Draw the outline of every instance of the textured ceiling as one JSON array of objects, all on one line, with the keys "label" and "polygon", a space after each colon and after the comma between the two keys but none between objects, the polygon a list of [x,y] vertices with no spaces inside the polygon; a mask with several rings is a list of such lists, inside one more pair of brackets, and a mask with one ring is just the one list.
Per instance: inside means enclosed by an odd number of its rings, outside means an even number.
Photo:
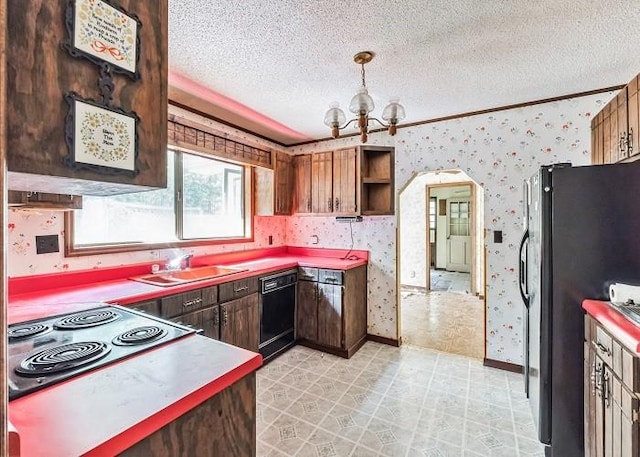
[{"label": "textured ceiling", "polygon": [[192,92],[205,102],[199,109],[286,144],[327,137],[329,133],[322,120],[331,101],[339,101],[344,110],[360,84],[359,67],[351,60],[356,51],[374,50],[376,58],[367,67],[367,86],[377,105],[372,115],[379,117],[390,96],[398,96],[407,113],[406,123],[624,84],[640,71],[640,9],[638,1],[549,0],[527,1],[491,0],[328,1],[306,0],[249,0],[237,1],[169,0],[169,55],[171,95],[178,100]]}]

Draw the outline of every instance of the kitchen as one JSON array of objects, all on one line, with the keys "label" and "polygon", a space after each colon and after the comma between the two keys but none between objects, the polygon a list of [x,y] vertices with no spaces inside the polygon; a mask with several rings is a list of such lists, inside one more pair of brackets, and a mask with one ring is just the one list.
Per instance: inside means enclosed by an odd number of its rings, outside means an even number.
[{"label": "kitchen", "polygon": [[[537,164],[571,160],[576,165],[589,163],[589,124],[587,118],[599,111],[615,93],[607,90],[598,93],[526,107],[399,129],[395,138],[379,132],[370,134],[370,144],[395,147],[396,189],[406,182],[415,171],[459,167],[487,188],[486,227],[493,231],[502,229],[505,239],[503,244],[488,243],[487,268],[487,359],[519,365],[521,361],[521,306],[517,286],[517,245],[522,227],[519,214],[521,182],[532,174]],[[395,216],[366,217],[363,223],[336,224],[334,216],[259,216],[255,221],[254,242],[208,248],[191,248],[197,256],[239,250],[258,249],[288,245],[292,246],[349,249],[353,230],[355,250],[369,251],[368,334],[390,340],[398,338],[395,267]],[[14,226],[8,246],[16,246],[16,251],[9,251],[9,276],[25,276],[83,269],[153,261],[153,252],[134,252],[93,257],[65,257],[60,253],[35,256],[23,240],[33,245],[35,235],[59,234],[63,229],[62,216],[34,215],[27,219],[10,212],[7,227]],[[295,146],[286,151],[295,154],[332,150],[360,144],[359,138],[350,137],[321,144]],[[622,84],[638,71],[632,66],[610,82],[598,81],[586,86],[585,90]],[[249,138],[245,132],[201,118],[195,119],[235,138]],[[279,150],[283,147],[258,137],[251,137],[248,142],[252,147]],[[341,63],[349,77],[344,81],[351,81],[355,68],[348,60]],[[551,96],[575,91],[557,89]],[[348,100],[351,90],[350,86],[342,98]],[[168,256],[169,252],[160,252],[158,260]],[[172,74],[176,86],[182,81]],[[184,115],[178,107],[173,114]],[[516,100],[528,101],[536,97]],[[269,235],[275,244],[269,244]],[[378,70],[368,72],[373,76]]]}]

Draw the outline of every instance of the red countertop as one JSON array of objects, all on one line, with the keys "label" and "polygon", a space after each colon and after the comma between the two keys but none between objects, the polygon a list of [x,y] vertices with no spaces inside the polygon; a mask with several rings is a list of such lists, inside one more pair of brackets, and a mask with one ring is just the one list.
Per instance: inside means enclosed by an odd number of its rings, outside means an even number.
[{"label": "red countertop", "polygon": [[197,335],[191,335],[175,342],[107,366],[9,402],[9,419],[20,434],[20,456],[27,457],[111,456],[118,454],[261,366],[262,357],[258,354]]},{"label": "red countertop", "polygon": [[150,273],[151,263],[65,273],[13,278],[9,278],[9,295],[8,320],[10,324],[49,315],[76,311],[87,308],[81,302],[105,302],[126,305],[257,275],[266,274],[280,270],[302,266],[346,270],[367,264],[368,258],[368,251],[352,251],[346,259],[342,259],[349,251],[341,250],[287,247],[271,249],[193,258],[192,266],[216,265],[247,270],[214,279],[193,282],[169,287],[163,287],[137,282],[127,278]]},{"label": "red countertop", "polygon": [[640,327],[631,322],[620,313],[609,305],[607,301],[589,300],[584,300],[582,306],[586,312],[600,323],[617,339],[628,348],[640,355]]},{"label": "red countertop", "polygon": [[[115,455],[152,433],[261,366],[261,355],[193,334],[175,342],[101,368],[10,402],[9,419],[19,432],[22,457],[86,455],[93,456]],[[215,265],[246,269],[246,271],[218,278],[169,287],[161,287],[133,281],[127,277],[150,273],[151,263],[9,279],[8,322],[14,323],[46,316],[78,311],[94,307],[96,302],[120,303],[124,305],[244,278],[302,266],[346,270],[367,264],[369,252],[284,247],[193,258],[192,266]]]}]

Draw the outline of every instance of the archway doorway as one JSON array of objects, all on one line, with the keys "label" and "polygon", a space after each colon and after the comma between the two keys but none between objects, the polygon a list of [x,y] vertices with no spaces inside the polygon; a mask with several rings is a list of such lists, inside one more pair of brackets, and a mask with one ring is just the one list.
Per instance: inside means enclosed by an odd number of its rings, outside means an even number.
[{"label": "archway doorway", "polygon": [[483,358],[485,353],[484,199],[484,190],[460,169],[454,169],[421,173],[414,176],[399,193],[398,210],[398,250],[399,330],[403,343],[425,347],[476,358]]}]

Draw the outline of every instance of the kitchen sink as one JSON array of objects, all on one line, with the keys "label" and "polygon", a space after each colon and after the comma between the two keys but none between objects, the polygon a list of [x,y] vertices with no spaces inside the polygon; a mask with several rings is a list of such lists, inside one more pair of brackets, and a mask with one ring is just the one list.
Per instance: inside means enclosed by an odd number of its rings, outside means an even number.
[{"label": "kitchen sink", "polygon": [[202,267],[190,268],[184,270],[166,271],[158,273],[128,278],[132,280],[158,286],[167,287],[198,281],[217,278],[245,271],[248,269],[233,268],[214,266],[206,266]]}]

